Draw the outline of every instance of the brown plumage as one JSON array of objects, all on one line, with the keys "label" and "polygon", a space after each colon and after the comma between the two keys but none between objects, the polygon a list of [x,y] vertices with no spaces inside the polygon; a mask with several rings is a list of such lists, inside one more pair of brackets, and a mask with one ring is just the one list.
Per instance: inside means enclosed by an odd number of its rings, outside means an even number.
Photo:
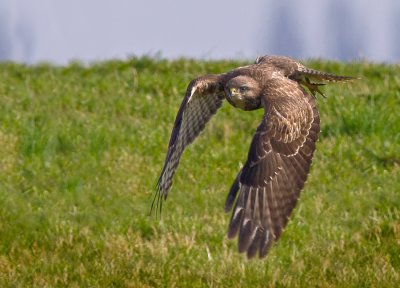
[{"label": "brown plumage", "polygon": [[[214,115],[225,98],[233,106],[247,111],[264,108],[264,115],[252,139],[246,163],[239,172],[231,188],[226,201],[225,208],[226,213],[234,207],[228,230],[228,238],[239,236],[238,245],[239,252],[246,252],[249,259],[258,253],[260,258],[265,257],[271,244],[278,240],[297,201],[308,175],[320,128],[320,118],[316,107],[315,92],[322,93],[318,87],[326,82],[335,82],[350,81],[352,77],[340,76],[310,69],[293,59],[281,56],[264,56],[258,58],[255,64],[237,68],[224,74],[202,76],[191,81],[188,87],[174,124],[163,169],[157,184],[157,190],[152,205],[162,208],[162,198],[166,199],[172,184],[172,179],[185,147],[193,141],[205,127],[206,122]],[[308,87],[312,95],[309,95],[301,85]],[[316,80],[321,83],[311,83]]]}]

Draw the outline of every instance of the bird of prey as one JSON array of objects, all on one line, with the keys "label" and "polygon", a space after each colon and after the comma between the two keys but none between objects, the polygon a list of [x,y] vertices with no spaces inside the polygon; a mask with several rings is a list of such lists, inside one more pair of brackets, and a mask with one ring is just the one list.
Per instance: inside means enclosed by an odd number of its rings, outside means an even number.
[{"label": "bird of prey", "polygon": [[[316,105],[316,93],[323,94],[318,87],[324,83],[350,81],[352,77],[340,76],[311,69],[291,58],[282,56],[265,56],[257,58],[254,64],[236,68],[226,73],[215,75],[205,75],[192,80],[188,86],[186,93],[175,120],[163,169],[158,181],[151,209],[156,205],[161,211],[162,198],[166,199],[172,184],[172,180],[185,147],[193,141],[205,127],[205,125],[221,106],[225,98],[234,107],[249,111],[264,108],[264,114],[251,142],[246,162],[237,175],[226,199],[225,211],[229,212],[234,207],[228,230],[228,237],[232,238],[238,235],[238,252],[246,252],[249,259],[258,253],[260,258],[265,257],[272,243],[278,240],[297,201],[308,175],[320,128],[320,118]],[[311,94],[307,93],[303,86],[307,87]]]}]

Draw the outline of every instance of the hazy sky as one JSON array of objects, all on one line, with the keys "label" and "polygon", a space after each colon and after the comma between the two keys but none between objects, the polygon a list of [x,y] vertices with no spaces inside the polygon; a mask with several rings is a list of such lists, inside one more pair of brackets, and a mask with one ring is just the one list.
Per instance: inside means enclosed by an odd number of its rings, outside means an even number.
[{"label": "hazy sky", "polygon": [[206,0],[198,1],[178,0],[0,0],[0,60],[10,60],[31,63],[43,61],[65,64],[72,60],[93,61],[115,58],[124,58],[134,55],[154,55],[160,51],[162,57],[175,58],[183,56],[188,57],[212,59],[221,58],[253,58],[262,54],[281,54],[301,58],[314,58],[319,57],[332,59],[349,60],[364,58],[375,61],[400,62],[400,0],[365,1],[361,0]]}]

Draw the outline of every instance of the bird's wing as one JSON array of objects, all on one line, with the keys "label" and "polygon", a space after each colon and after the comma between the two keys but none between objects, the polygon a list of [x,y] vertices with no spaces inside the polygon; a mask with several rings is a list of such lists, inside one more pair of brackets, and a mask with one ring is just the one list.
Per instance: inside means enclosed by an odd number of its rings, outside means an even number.
[{"label": "bird's wing", "polygon": [[186,93],[176,117],[174,125],[172,130],[167,153],[163,169],[158,181],[155,194],[151,208],[152,211],[154,205],[159,206],[161,211],[162,203],[161,198],[166,199],[170,188],[172,184],[172,179],[182,154],[186,146],[192,142],[199,134],[204,129],[205,125],[221,106],[225,96],[223,88],[219,81],[219,75],[206,75],[192,80],[186,91]]},{"label": "bird's wing", "polygon": [[314,98],[306,93],[302,87],[294,81],[282,77],[268,80],[264,93],[263,102],[265,114],[252,140],[247,161],[233,184],[227,199],[225,210],[229,211],[233,205],[238,190],[239,194],[232,215],[228,231],[228,237],[232,238],[239,234],[238,247],[240,252],[247,252],[247,256],[251,259],[258,251],[261,258],[265,256],[271,244],[279,238],[295,205],[306,180],[309,171],[314,150],[319,131],[319,116]]}]

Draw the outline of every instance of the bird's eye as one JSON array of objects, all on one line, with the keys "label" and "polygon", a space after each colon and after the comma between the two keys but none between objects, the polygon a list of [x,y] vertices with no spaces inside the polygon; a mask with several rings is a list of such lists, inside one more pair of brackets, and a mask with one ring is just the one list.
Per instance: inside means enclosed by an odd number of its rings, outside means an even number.
[{"label": "bird's eye", "polygon": [[239,92],[242,93],[243,93],[248,90],[248,87],[246,86],[243,86],[239,87]]}]

